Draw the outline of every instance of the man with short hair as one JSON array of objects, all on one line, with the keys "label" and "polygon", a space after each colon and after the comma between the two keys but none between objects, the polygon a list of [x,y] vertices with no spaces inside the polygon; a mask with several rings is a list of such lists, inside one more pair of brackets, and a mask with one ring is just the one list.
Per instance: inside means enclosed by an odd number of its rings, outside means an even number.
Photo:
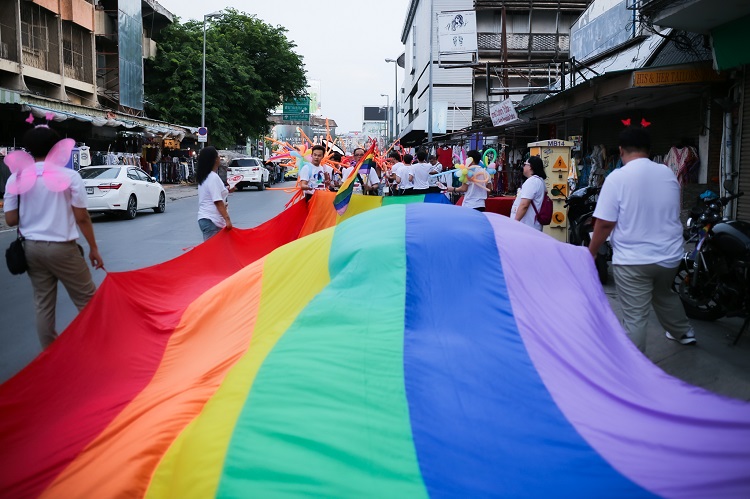
[{"label": "man with short hair", "polygon": [[325,169],[321,166],[321,162],[325,154],[325,147],[321,145],[313,145],[311,155],[311,163],[306,163],[300,168],[298,177],[299,179],[299,185],[305,195],[306,200],[310,199],[316,190],[326,188]]},{"label": "man with short hair", "polygon": [[640,127],[627,127],[619,136],[619,149],[623,167],[612,172],[604,183],[593,215],[596,219],[589,250],[594,258],[610,233],[613,250],[613,271],[618,296],[622,306],[624,327],[632,341],[644,353],[646,346],[646,329],[650,308],[652,305],[659,321],[666,330],[666,337],[685,345],[696,344],[695,336],[678,296],[671,288],[683,253],[682,227],[680,221],[680,186],[674,174],[667,166],[649,160],[651,142],[648,133]]},{"label": "man with short hair", "polygon": [[[380,180],[374,168],[370,167],[369,169],[361,168],[359,172],[360,178],[355,181],[353,191],[354,193],[363,194],[371,192],[377,192]],[[350,166],[343,169],[342,172],[343,179],[345,180],[356,166],[363,158],[366,152],[364,148],[358,147],[353,152],[353,159]]]},{"label": "man with short hair", "polygon": [[442,173],[443,167],[438,161],[436,155],[429,155],[428,161],[432,168],[433,172],[429,178],[429,192],[434,193],[439,193],[442,191],[438,185],[438,181],[439,183],[441,177],[431,176],[435,174]]},{"label": "man with short hair", "polygon": [[387,178],[389,190],[391,195],[399,195],[400,193],[398,188],[399,178],[398,176],[400,169],[404,167],[404,165],[402,161],[402,157],[399,152],[393,151],[389,156],[391,163],[391,167],[390,172]]},{"label": "man with short hair", "polygon": [[429,192],[430,182],[429,184],[430,175],[436,173],[430,164],[426,162],[428,156],[426,151],[422,150],[416,153],[417,158],[417,162],[413,164],[410,176],[410,179],[413,184],[413,194],[425,194]]},{"label": "man with short hair", "polygon": [[[42,177],[44,170],[55,166],[45,164],[47,155],[60,138],[56,132],[43,124],[26,132],[23,138],[24,147],[34,158],[37,175],[34,185],[27,191],[19,195],[11,194],[7,188],[4,195],[5,222],[10,226],[18,226],[25,240],[23,244],[35,301],[37,335],[44,350],[58,338],[56,330],[56,304],[58,281],[63,283],[71,299],[79,311],[90,301],[96,290],[90,271],[77,242],[80,230],[89,244],[89,260],[96,269],[103,268],[103,262],[95,239],[93,226],[87,208],[87,195],[81,176],[75,171],[58,167],[59,174],[68,177],[69,186],[60,192],[53,192],[47,188]],[[8,184],[17,181],[15,172],[8,180]]]},{"label": "man with short hair", "polygon": [[412,178],[413,180],[412,165],[413,157],[410,153],[403,156],[403,163],[397,173],[397,179],[399,186],[399,191],[401,195],[409,195],[413,194],[413,185]]}]

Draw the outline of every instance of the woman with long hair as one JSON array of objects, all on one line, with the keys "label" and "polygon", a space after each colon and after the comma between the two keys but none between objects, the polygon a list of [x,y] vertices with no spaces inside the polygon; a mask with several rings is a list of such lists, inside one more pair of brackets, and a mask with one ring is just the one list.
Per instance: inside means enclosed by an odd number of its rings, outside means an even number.
[{"label": "woman with long hair", "polygon": [[224,228],[230,231],[232,224],[227,209],[228,190],[217,173],[220,163],[219,154],[215,147],[207,146],[200,151],[196,176],[198,183],[198,198],[199,202],[198,215],[198,224],[202,232],[204,242]]},{"label": "woman with long hair", "polygon": [[542,160],[537,156],[532,156],[524,163],[523,170],[523,174],[526,178],[512,206],[510,218],[526,224],[541,231],[542,226],[537,219],[537,211],[541,209],[542,204],[546,190],[545,180],[546,176]]}]

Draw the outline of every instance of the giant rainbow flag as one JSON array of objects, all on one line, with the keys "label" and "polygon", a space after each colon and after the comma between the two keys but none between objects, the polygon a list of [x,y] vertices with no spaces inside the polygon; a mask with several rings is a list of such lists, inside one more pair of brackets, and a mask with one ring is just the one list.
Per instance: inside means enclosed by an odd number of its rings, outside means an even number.
[{"label": "giant rainbow flag", "polygon": [[300,202],[257,229],[225,231],[181,257],[154,267],[107,276],[94,298],[56,343],[0,388],[0,496],[16,498],[131,497],[519,497],[750,497],[750,404],[713,395],[668,376],[637,351],[624,334],[608,305],[587,250],[561,243],[502,216],[428,202],[377,207],[367,196],[353,196],[347,219],[337,218],[330,197],[316,193],[309,205]]}]

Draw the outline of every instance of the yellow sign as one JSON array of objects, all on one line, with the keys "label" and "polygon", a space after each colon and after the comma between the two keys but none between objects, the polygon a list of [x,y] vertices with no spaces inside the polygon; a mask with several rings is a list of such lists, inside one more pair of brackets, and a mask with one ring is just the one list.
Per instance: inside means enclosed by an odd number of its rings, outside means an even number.
[{"label": "yellow sign", "polygon": [[563,183],[564,184],[553,184],[552,187],[551,192],[550,190],[551,197],[567,197],[567,184]]},{"label": "yellow sign", "polygon": [[554,212],[552,216],[552,221],[550,222],[554,225],[560,225],[564,224],[566,217],[565,213],[559,212]]},{"label": "yellow sign", "polygon": [[724,74],[719,73],[708,68],[694,68],[690,69],[654,70],[635,71],[633,74],[633,87],[646,87],[670,85],[693,83],[715,81],[720,81],[726,79]]},{"label": "yellow sign", "polygon": [[558,159],[557,159],[552,167],[553,172],[554,171],[567,171],[568,169],[567,165],[565,161],[562,156],[558,156]]},{"label": "yellow sign", "polygon": [[180,149],[180,143],[179,141],[175,139],[170,139],[168,138],[163,140],[163,147],[166,149]]}]

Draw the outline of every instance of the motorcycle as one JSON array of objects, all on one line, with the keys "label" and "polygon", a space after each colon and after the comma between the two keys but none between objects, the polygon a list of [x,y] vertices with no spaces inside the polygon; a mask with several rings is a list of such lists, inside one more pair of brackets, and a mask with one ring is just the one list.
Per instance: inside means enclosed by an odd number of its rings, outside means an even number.
[{"label": "motorcycle", "polygon": [[724,317],[744,317],[745,321],[732,343],[736,345],[744,331],[750,326],[750,223],[727,219],[723,216],[724,208],[728,203],[744,194],[740,192],[720,198],[701,200],[691,211],[684,234],[688,245],[694,244],[694,248],[685,254],[675,277],[674,289],[678,293],[688,317],[700,320],[711,321]]},{"label": "motorcycle", "polygon": [[[594,227],[593,213],[598,199],[600,187],[588,186],[573,191],[567,199],[565,206],[568,210],[568,243],[588,247]],[[611,259],[611,246],[606,242],[600,249],[595,260],[595,264],[600,281],[603,285],[608,283],[608,263]]]}]

